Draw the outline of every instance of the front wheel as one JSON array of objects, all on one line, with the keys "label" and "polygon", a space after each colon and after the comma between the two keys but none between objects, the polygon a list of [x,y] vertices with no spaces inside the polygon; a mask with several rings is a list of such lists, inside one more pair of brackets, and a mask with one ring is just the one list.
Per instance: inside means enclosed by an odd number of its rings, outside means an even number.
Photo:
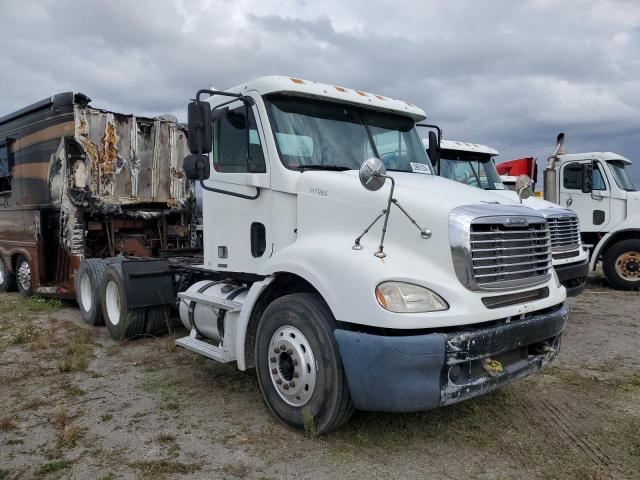
[{"label": "front wheel", "polygon": [[33,295],[32,278],[32,272],[30,264],[26,257],[22,255],[18,257],[16,264],[16,275],[17,285],[19,292],[25,296],[29,297]]},{"label": "front wheel", "polygon": [[619,289],[628,290],[640,287],[640,240],[634,239],[630,239],[621,241],[609,248],[605,254],[603,260],[603,271],[608,282],[614,287]]},{"label": "front wheel", "polygon": [[349,419],[354,410],[336,341],[333,332],[336,327],[335,320],[328,307],[319,295],[310,293],[299,293],[284,296],[271,303],[264,311],[257,330],[255,353],[257,376],[264,399],[271,412],[282,422],[296,429],[311,429],[319,434],[328,432],[339,427]]}]

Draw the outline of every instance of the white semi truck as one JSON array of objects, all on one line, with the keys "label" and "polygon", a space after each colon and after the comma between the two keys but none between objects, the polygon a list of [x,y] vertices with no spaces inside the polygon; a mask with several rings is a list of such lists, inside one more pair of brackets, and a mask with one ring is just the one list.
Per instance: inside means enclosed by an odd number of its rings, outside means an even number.
[{"label": "white semi truck", "polygon": [[[589,269],[588,252],[582,247],[578,216],[572,211],[549,201],[531,196],[523,200],[524,205],[540,212],[549,222],[552,250],[552,264],[561,282],[566,287],[568,296],[576,296],[585,289]],[[517,192],[505,188],[494,163],[494,157],[500,153],[490,146],[459,141],[441,140],[441,146],[439,162],[435,167],[440,176],[489,191],[516,202],[520,200]],[[428,139],[424,139],[423,142],[428,149]]]},{"label": "white semi truck", "polygon": [[573,210],[579,217],[583,242],[590,250],[590,267],[593,271],[601,260],[606,280],[613,286],[620,289],[637,289],[640,285],[640,194],[634,186],[626,170],[632,162],[621,155],[609,152],[568,153],[563,149],[564,133],[558,135],[555,149],[548,159],[547,166],[544,172],[544,198]]},{"label": "white semi truck", "polygon": [[220,362],[234,362],[241,371],[254,367],[267,406],[279,420],[300,430],[312,420],[320,434],[343,425],[355,409],[382,411],[419,411],[453,403],[486,393],[537,371],[557,358],[567,317],[566,292],[552,269],[548,222],[539,212],[435,175],[414,124],[426,115],[410,103],[370,93],[289,77],[262,77],[226,91],[201,90],[189,107],[189,144],[192,154],[185,159],[185,174],[203,187],[204,258],[200,264],[180,258],[110,262],[99,282],[105,324],[115,337],[144,334],[145,311],[178,305],[182,322],[191,333],[176,344]]}]

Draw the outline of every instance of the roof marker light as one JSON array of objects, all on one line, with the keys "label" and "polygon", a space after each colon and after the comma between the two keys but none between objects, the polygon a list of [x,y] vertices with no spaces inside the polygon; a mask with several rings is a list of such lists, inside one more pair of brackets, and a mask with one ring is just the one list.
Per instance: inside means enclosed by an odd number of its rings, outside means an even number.
[{"label": "roof marker light", "polygon": [[356,90],[356,92],[358,95],[366,97],[368,95],[364,92]]},{"label": "roof marker light", "polygon": [[347,89],[343,87],[335,86],[335,89],[340,92],[346,93],[347,91]]},{"label": "roof marker light", "polygon": [[294,83],[299,84],[303,84],[305,83],[304,80],[296,78],[290,77],[290,80]]},{"label": "roof marker light", "polygon": [[375,95],[376,98],[380,100],[386,100],[386,98],[380,95]]}]

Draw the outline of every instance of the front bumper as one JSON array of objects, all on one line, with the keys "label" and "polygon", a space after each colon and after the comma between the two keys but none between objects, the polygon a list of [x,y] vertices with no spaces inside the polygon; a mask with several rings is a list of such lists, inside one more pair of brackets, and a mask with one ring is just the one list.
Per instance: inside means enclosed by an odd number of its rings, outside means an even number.
[{"label": "front bumper", "polygon": [[[558,354],[561,336],[568,316],[568,310],[564,305],[547,312],[522,319],[487,327],[471,327],[453,332],[408,336],[385,336],[338,329],[334,333],[339,346],[353,402],[357,409],[376,411],[420,411],[454,403],[486,393],[537,371],[553,361]],[[491,376],[480,368],[483,361],[490,358],[499,360],[504,366],[502,372]]]},{"label": "front bumper", "polygon": [[589,262],[587,258],[586,260],[576,263],[559,265],[553,267],[555,270],[561,284],[566,287],[567,296],[575,296],[582,292],[585,288],[589,271]]}]

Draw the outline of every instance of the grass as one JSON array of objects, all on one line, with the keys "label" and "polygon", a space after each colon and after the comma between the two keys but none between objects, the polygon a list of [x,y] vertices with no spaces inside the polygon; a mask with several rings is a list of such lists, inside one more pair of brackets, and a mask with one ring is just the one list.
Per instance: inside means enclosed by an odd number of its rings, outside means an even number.
[{"label": "grass", "polygon": [[0,468],[0,480],[4,480],[4,479],[8,478],[11,472],[10,470],[2,468]]},{"label": "grass", "polygon": [[142,475],[148,478],[157,477],[163,477],[169,475],[171,476],[181,474],[192,474],[201,469],[201,464],[187,464],[166,459],[160,459],[158,460],[139,461],[129,463],[129,466],[140,471]]},{"label": "grass", "polygon": [[63,470],[70,468],[73,464],[73,462],[69,460],[62,459],[62,460],[53,461],[42,465],[37,471],[38,475],[43,476]]},{"label": "grass", "polygon": [[305,434],[309,437],[317,437],[317,428],[314,417],[309,408],[305,407],[303,410],[303,416],[304,428]]},{"label": "grass", "polygon": [[18,428],[17,424],[13,418],[9,416],[2,416],[4,417],[0,417],[0,431],[5,432],[12,430],[14,430]]},{"label": "grass", "polygon": [[245,478],[249,472],[249,468],[245,464],[239,463],[233,464],[226,464],[222,467],[222,471],[231,475],[238,478]]},{"label": "grass", "polygon": [[102,414],[100,417],[100,421],[102,422],[106,422],[112,419],[113,417],[113,415],[111,414]]},{"label": "grass", "polygon": [[74,385],[68,378],[64,378],[59,384],[60,388],[65,392],[67,396],[73,398],[84,395],[88,392]]},{"label": "grass", "polygon": [[[622,382],[621,388],[625,391],[631,391],[635,390],[640,389],[640,373],[636,373],[626,377]],[[640,431],[639,434],[640,436]]]},{"label": "grass", "polygon": [[62,357],[58,363],[58,369],[62,372],[73,372],[86,371],[89,363],[94,354],[90,344],[89,335],[89,331],[83,328],[78,328],[72,335],[68,342],[64,347]]}]

